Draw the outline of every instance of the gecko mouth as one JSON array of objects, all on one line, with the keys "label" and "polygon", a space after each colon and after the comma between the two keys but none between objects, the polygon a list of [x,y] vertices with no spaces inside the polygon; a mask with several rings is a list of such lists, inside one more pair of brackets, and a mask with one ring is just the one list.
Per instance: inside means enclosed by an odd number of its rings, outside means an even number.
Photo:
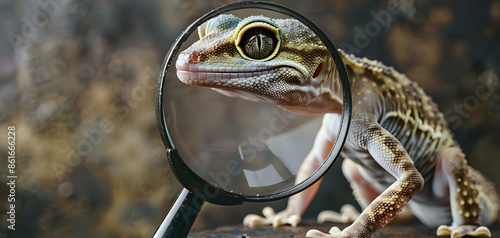
[{"label": "gecko mouth", "polygon": [[[277,67],[269,69],[263,69],[255,71],[239,71],[233,72],[233,69],[229,68],[221,67],[210,67],[210,71],[206,70],[191,70],[187,71],[183,70],[177,70],[177,75],[180,80],[184,83],[189,85],[210,86],[241,86],[246,85],[250,86],[255,82],[251,82],[250,79],[255,78],[260,78],[260,80],[265,80],[265,76],[271,74],[275,73],[278,69]],[[220,71],[222,70],[230,70],[228,71]]]},{"label": "gecko mouth", "polygon": [[199,64],[192,61],[188,54],[182,52],[176,62],[177,76],[179,80],[186,84],[191,85],[210,87],[241,88],[250,88],[255,84],[261,84],[265,82],[269,82],[272,76],[279,70],[283,68],[289,68],[295,70],[299,75],[301,72],[292,67],[284,65],[263,66],[261,65],[242,67],[211,66]]}]

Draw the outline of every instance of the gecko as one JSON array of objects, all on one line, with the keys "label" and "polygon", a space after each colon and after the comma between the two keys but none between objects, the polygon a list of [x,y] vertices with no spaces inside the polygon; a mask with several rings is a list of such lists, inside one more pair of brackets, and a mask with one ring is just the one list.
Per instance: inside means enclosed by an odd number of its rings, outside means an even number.
[{"label": "gecko", "polygon": [[[350,79],[352,96],[352,117],[349,130],[342,152],[342,172],[350,184],[355,198],[363,210],[359,212],[351,205],[344,205],[340,212],[326,211],[319,214],[318,221],[351,222],[344,230],[334,227],[327,233],[316,230],[307,231],[306,237],[371,237],[391,221],[416,217],[426,226],[435,228],[438,236],[460,237],[465,236],[492,236],[487,226],[497,221],[499,210],[499,199],[493,184],[479,172],[468,165],[465,157],[437,106],[425,92],[405,75],[377,61],[357,57],[338,49]],[[336,140],[342,111],[342,89],[338,70],[328,50],[315,33],[296,19],[273,19],[263,16],[251,16],[243,19],[230,14],[224,14],[210,20],[198,28],[199,40],[180,53],[176,62],[177,76],[184,84],[211,88],[224,95],[262,103],[271,103],[297,114],[323,115],[322,125],[317,134],[312,148],[299,169],[296,182],[301,181],[315,171],[327,157]],[[245,217],[244,224],[248,226],[272,225],[277,226],[288,224],[296,226],[301,222],[301,217],[318,190],[320,183],[316,183],[307,189],[289,198],[287,208],[277,213],[270,207],[263,208],[264,217],[252,214]]]}]

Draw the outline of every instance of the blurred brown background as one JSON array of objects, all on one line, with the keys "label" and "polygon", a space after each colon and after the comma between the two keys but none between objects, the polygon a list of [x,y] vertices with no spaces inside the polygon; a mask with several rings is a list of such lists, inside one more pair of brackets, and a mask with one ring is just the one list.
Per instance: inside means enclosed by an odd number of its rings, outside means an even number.
[{"label": "blurred brown background", "polygon": [[[154,98],[156,78],[164,56],[178,34],[193,21],[208,11],[233,1],[161,0],[82,0],[2,1],[0,5],[0,131],[1,179],[0,237],[64,237],[149,237],[165,215],[181,188],[170,170],[154,117]],[[500,1],[421,1],[405,0],[372,1],[366,0],[344,1],[296,1],[276,1],[307,15],[328,34],[336,45],[358,55],[379,60],[407,74],[430,94],[445,114],[471,164],[496,183],[500,185],[500,89],[496,75],[500,67]],[[247,213],[258,213],[264,205],[272,205],[278,210],[284,208],[286,200],[263,204],[247,204],[231,207],[205,205],[192,230],[208,229],[223,225],[239,224]],[[339,209],[342,204],[354,202],[348,185],[340,173],[340,163],[336,163],[326,176],[320,192],[306,214],[306,218],[314,218],[323,209]],[[7,228],[7,128],[10,124],[16,126],[16,231],[11,233]],[[478,90],[482,85],[489,90]]]}]

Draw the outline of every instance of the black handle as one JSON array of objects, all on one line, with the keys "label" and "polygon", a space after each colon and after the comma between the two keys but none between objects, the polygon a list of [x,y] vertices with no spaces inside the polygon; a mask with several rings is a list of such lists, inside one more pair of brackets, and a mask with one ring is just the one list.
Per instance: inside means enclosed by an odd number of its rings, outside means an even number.
[{"label": "black handle", "polygon": [[178,197],[176,201],[163,221],[158,228],[152,238],[176,238],[187,237],[194,222],[202,206],[203,206],[204,200],[190,192],[184,188]]}]

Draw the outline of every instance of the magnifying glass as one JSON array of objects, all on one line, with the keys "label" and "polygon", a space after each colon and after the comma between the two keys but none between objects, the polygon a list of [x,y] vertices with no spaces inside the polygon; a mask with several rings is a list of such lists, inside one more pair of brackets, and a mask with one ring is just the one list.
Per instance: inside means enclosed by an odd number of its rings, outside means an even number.
[{"label": "magnifying glass", "polygon": [[[161,136],[167,150],[168,159],[175,176],[184,188],[164,220],[155,233],[153,237],[186,237],[204,202],[222,205],[234,205],[249,202],[271,201],[287,197],[304,190],[322,177],[338,156],[346,138],[351,114],[351,93],[346,69],[336,48],[320,28],[298,12],[274,3],[258,1],[244,1],[217,8],[198,19],[179,36],[167,54],[158,78],[156,97],[156,117]],[[319,130],[327,130],[337,138],[324,161],[307,161],[307,156],[313,147]],[[327,109],[337,116],[337,123],[333,125],[323,125],[323,116]],[[300,165],[316,162],[313,171]],[[177,70],[169,69],[173,62]],[[324,103],[336,101],[336,105]]]}]

